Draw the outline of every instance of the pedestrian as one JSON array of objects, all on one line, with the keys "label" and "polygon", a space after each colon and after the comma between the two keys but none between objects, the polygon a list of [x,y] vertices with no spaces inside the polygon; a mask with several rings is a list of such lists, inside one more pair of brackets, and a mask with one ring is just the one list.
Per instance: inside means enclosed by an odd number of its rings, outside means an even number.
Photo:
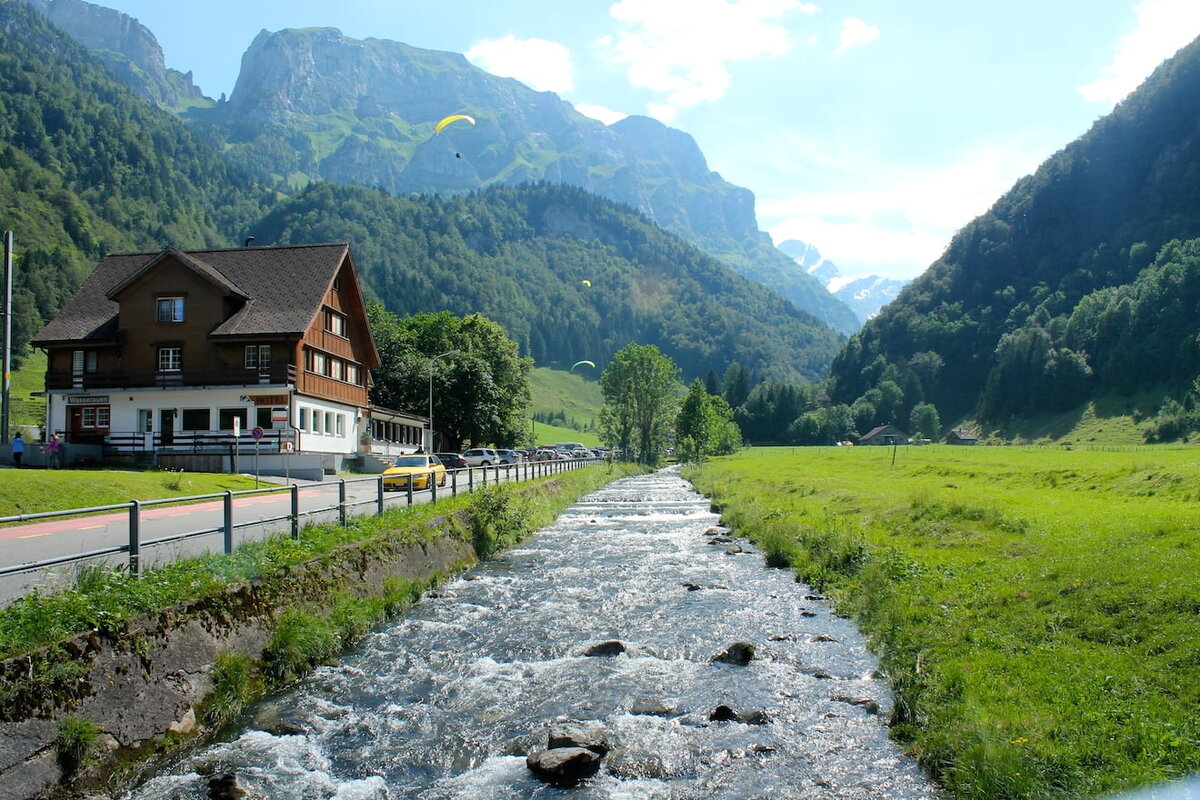
[{"label": "pedestrian", "polygon": [[48,457],[47,462],[50,469],[61,467],[61,442],[56,433],[51,435],[45,447]]},{"label": "pedestrian", "polygon": [[25,448],[24,440],[20,431],[18,430],[11,441],[11,451],[14,467],[20,468],[22,458]]}]

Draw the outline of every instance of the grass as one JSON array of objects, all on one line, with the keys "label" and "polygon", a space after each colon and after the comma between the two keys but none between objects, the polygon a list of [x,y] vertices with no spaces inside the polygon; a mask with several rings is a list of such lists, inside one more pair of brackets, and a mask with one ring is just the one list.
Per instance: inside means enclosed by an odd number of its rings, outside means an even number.
[{"label": "grass", "polygon": [[771,564],[792,566],[800,577],[833,598],[841,612],[853,615],[872,640],[897,697],[892,732],[956,798],[1085,798],[1200,771],[1200,625],[1196,575],[1200,573],[1200,450],[1184,448],[932,447],[899,449],[893,466],[891,448],[762,448],[709,462],[690,477],[722,507],[725,521],[760,542]]},{"label": "grass", "polygon": [[145,500],[235,491],[256,488],[254,479],[236,475],[201,473],[179,473],[156,471],[131,471],[68,469],[62,470],[0,469],[0,517],[49,511],[127,503],[132,499]]},{"label": "grass", "polygon": [[40,426],[45,424],[45,402],[43,398],[32,396],[36,392],[42,392],[45,387],[45,375],[47,367],[47,357],[44,351],[35,350],[24,359],[21,368],[13,372],[10,385],[10,423],[14,426]]},{"label": "grass", "polygon": [[101,733],[96,725],[88,720],[68,715],[61,721],[54,742],[56,759],[64,774],[71,776],[90,764]]},{"label": "grass", "polygon": [[[560,438],[542,441],[541,430],[544,424],[540,422],[536,423],[538,444],[560,441],[582,441],[586,444],[599,444],[599,439],[591,443],[580,438],[580,434],[599,422],[600,411],[604,404],[596,372],[586,367],[581,367],[574,373],[540,367],[533,370],[530,377],[532,397],[531,414],[555,417],[556,424],[560,421],[567,423],[554,430],[567,431]],[[589,374],[585,377],[581,372],[586,370]]]}]

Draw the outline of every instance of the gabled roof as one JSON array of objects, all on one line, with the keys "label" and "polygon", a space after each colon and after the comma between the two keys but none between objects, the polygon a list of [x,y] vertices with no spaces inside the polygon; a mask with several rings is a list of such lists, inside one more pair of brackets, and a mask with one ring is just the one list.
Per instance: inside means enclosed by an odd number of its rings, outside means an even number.
[{"label": "gabled roof", "polygon": [[247,300],[247,294],[214,267],[194,256],[170,246],[149,260],[120,283],[106,292],[106,297],[113,300],[126,288],[143,275],[151,271],[168,258],[176,260],[227,292]]},{"label": "gabled roof", "polygon": [[878,426],[870,431],[865,435],[860,437],[860,441],[868,440],[882,433],[889,431],[894,431],[901,436],[907,438],[907,435],[902,430],[891,424],[886,424],[884,425]]},{"label": "gabled roof", "polygon": [[184,252],[171,248],[155,253],[113,254],[104,258],[58,315],[35,336],[32,344],[40,346],[60,343],[113,341],[117,332],[119,304],[111,298],[143,273],[172,256],[227,290],[248,299],[242,308],[208,335],[213,336],[302,335],[320,307],[325,294],[349,254],[349,244],[339,243],[192,251]]}]

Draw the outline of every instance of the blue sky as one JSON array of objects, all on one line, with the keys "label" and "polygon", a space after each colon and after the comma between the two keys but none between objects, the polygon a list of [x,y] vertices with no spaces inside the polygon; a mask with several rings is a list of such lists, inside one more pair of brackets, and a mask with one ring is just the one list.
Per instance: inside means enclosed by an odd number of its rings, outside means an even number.
[{"label": "blue sky", "polygon": [[694,136],[715,172],[756,194],[759,223],[778,242],[793,237],[814,245],[846,275],[873,273],[911,279],[939,256],[955,231],[991,205],[1015,181],[1086,130],[1176,50],[1200,34],[1200,0],[781,0],[455,0],[444,2],[397,0],[207,0],[203,3],[111,0],[101,3],[140,19],[160,39],[168,66],[193,72],[197,83],[210,97],[233,92],[242,54],[260,29],[335,26],[351,37],[392,39],[423,48],[461,52],[482,68],[558,94],[584,112],[610,122],[625,114],[649,114]]}]

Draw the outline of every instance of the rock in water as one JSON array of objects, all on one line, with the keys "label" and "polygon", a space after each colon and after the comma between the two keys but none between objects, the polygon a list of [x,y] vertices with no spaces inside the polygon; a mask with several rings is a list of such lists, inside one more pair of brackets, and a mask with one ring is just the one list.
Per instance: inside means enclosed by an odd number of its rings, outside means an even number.
[{"label": "rock in water", "polygon": [[610,746],[605,731],[597,726],[571,721],[556,724],[550,729],[548,741],[548,748],[553,749],[571,747],[582,747],[603,756],[609,752]]},{"label": "rock in water", "polygon": [[709,715],[709,721],[721,722],[724,721],[734,721],[738,719],[738,715],[733,709],[726,705],[718,705]]},{"label": "rock in water", "polygon": [[622,642],[613,640],[593,645],[584,651],[583,655],[590,657],[610,657],[618,655],[626,651],[627,647]]},{"label": "rock in water", "polygon": [[531,753],[526,757],[527,767],[540,780],[556,787],[569,787],[577,785],[579,782],[596,774],[599,769],[601,756],[591,750],[580,747],[560,747]]},{"label": "rock in water", "polygon": [[728,647],[725,651],[712,657],[711,662],[718,663],[723,663],[741,666],[747,665],[755,656],[755,649],[754,645],[743,642],[735,642]]},{"label": "rock in water", "polygon": [[247,797],[247,793],[238,783],[236,773],[223,773],[210,778],[208,784],[208,800],[235,800]]}]

